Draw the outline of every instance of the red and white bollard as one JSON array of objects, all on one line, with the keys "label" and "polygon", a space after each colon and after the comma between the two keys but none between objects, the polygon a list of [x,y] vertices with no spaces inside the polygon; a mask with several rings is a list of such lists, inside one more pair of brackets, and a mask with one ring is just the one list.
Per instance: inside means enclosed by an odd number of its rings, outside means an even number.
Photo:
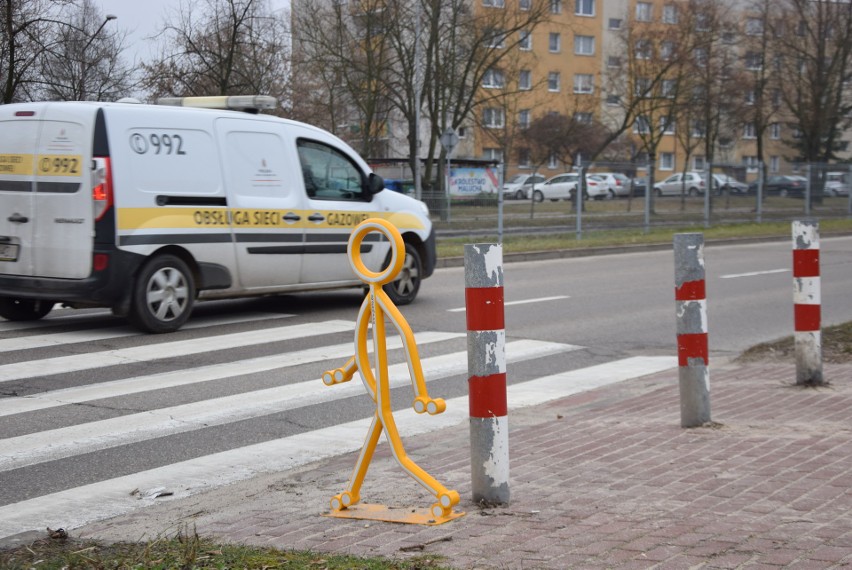
[{"label": "red and white bollard", "polygon": [[682,427],[697,427],[711,421],[708,355],[708,340],[704,257],[703,253],[704,243],[703,235],[699,233],[675,234],[674,239],[675,269],[675,293],[677,320],[677,340],[679,371],[679,384]]},{"label": "red and white bollard", "polygon": [[821,340],[821,301],[819,236],[818,221],[794,221],[792,225],[793,251],[795,355],[796,361],[796,385],[819,385],[823,383]]},{"label": "red and white bollard", "polygon": [[498,244],[467,244],[464,249],[465,285],[468,356],[472,491],[474,502],[489,505],[508,504],[510,497],[506,373],[502,246]]}]

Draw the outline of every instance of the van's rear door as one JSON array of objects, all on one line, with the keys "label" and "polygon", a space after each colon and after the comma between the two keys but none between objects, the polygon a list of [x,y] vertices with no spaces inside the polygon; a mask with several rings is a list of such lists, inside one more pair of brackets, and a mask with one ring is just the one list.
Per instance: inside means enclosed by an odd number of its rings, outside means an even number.
[{"label": "van's rear door", "polygon": [[3,251],[5,261],[0,262],[0,273],[55,278],[85,278],[91,273],[93,229],[93,208],[89,189],[92,138],[91,129],[84,126],[86,113],[92,122],[96,107],[32,104],[6,106],[0,117],[0,129],[4,134],[0,140],[0,206],[0,244],[5,244]]},{"label": "van's rear door", "polygon": [[90,275],[94,232],[94,213],[91,192],[91,153],[95,107],[48,105],[42,121],[39,135],[35,168],[35,204],[36,220],[34,237],[37,254],[34,260],[34,275],[57,278],[84,278]]},{"label": "van's rear door", "polygon": [[[0,130],[3,134],[0,138],[0,274],[22,275],[31,276],[34,270],[34,255],[33,240],[35,224],[34,179],[34,159],[36,152],[39,123],[35,120],[16,116],[12,109],[20,106],[0,105]],[[26,113],[40,114],[43,106],[32,105],[27,107]]]}]

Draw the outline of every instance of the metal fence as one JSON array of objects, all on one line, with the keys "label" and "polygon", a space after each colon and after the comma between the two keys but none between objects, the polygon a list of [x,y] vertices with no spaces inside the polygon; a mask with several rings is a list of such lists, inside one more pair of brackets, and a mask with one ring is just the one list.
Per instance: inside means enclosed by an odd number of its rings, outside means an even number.
[{"label": "metal fence", "polygon": [[[852,217],[852,164],[802,164],[794,171],[785,173],[769,172],[764,175],[762,166],[712,165],[700,172],[683,172],[655,169],[654,188],[648,191],[649,166],[629,163],[596,163],[575,170],[580,184],[587,184],[607,173],[618,174],[627,187],[613,193],[588,192],[588,187],[568,197],[549,198],[547,182],[527,188],[526,197],[518,200],[512,193],[496,192],[465,197],[452,196],[441,190],[423,192],[422,199],[428,206],[437,231],[444,235],[496,235],[501,242],[505,234],[574,233],[579,240],[591,232],[606,230],[634,230],[646,233],[657,227],[706,227],[751,222],[788,221],[805,217],[819,219]],[[578,202],[577,196],[586,194],[591,196]],[[555,172],[547,171],[544,178],[551,178]]]}]

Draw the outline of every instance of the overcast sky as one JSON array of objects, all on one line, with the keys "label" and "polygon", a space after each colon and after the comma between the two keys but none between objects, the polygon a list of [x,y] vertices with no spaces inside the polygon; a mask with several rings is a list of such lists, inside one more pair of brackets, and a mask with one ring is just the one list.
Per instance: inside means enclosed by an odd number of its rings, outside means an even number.
[{"label": "overcast sky", "polygon": [[[93,0],[104,15],[111,14],[117,16],[117,20],[110,21],[107,25],[128,32],[126,58],[130,64],[134,58],[141,59],[148,59],[157,53],[153,42],[144,38],[154,35],[159,31],[166,16],[179,10],[181,4],[179,0]],[[289,5],[288,0],[270,0],[271,6],[281,8]]]}]

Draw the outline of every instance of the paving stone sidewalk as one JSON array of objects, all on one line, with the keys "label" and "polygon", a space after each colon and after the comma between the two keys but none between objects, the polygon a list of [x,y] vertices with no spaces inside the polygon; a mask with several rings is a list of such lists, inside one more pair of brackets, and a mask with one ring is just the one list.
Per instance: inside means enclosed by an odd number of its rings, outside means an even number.
[{"label": "paving stone sidewalk", "polygon": [[[795,369],[791,363],[766,362],[739,366],[731,364],[711,369],[712,427],[680,429],[677,369],[605,387],[510,414],[511,505],[485,509],[471,503],[467,424],[405,439],[406,450],[431,474],[461,494],[464,517],[436,527],[325,518],[329,497],[342,490],[356,460],[353,453],[143,510],[76,530],[75,535],[113,540],[144,540],[194,525],[199,534],[228,541],[278,547],[404,558],[416,555],[439,555],[447,566],[460,569],[615,568],[852,568],[852,365],[825,365],[824,373],[831,386],[817,389],[794,387]],[[390,505],[428,507],[431,497],[403,474],[383,443],[374,459],[362,492],[362,500]]]}]

